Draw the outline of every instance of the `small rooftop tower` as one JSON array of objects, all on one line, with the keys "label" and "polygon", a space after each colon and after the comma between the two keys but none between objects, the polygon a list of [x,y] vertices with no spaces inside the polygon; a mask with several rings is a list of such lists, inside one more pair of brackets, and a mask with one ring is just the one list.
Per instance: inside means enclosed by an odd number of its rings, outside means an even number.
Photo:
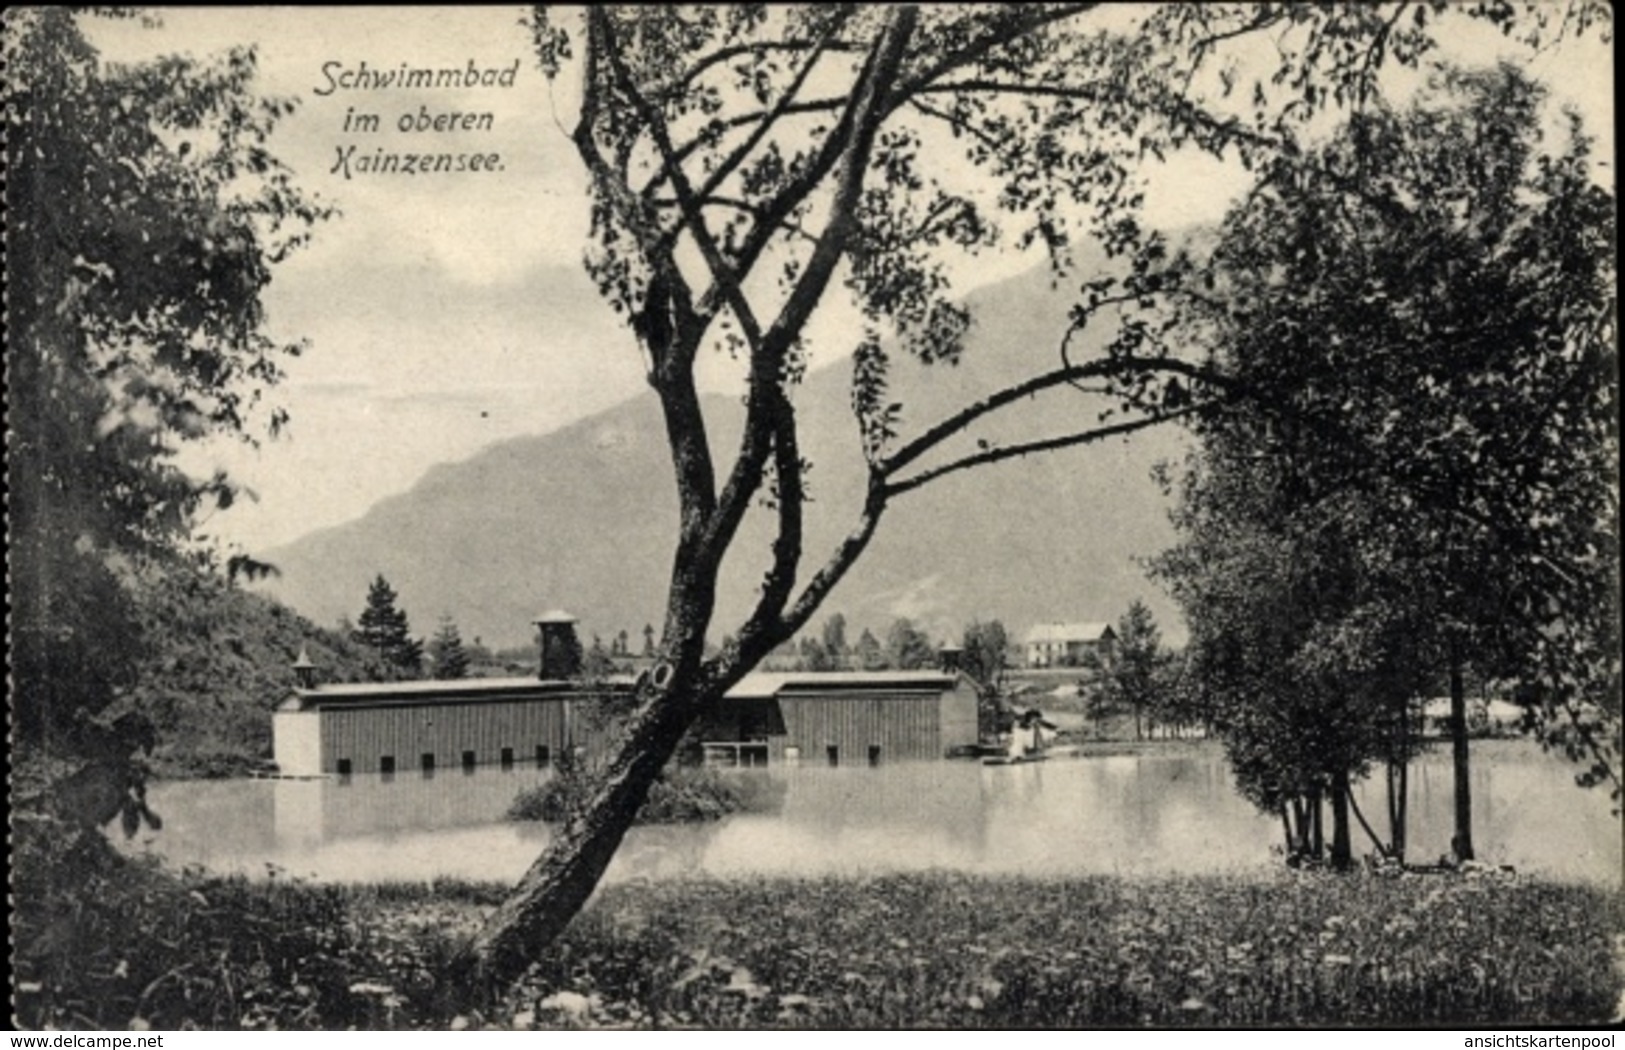
[{"label": "small rooftop tower", "polygon": [[306,647],[302,644],[297,658],[292,666],[299,688],[308,690],[317,688],[316,677],[316,665],[310,660]]},{"label": "small rooftop tower", "polygon": [[571,677],[580,668],[549,665],[560,663],[558,654],[569,651],[572,642],[579,646],[575,639],[575,627],[578,621],[571,613],[554,608],[531,621],[539,628],[539,656],[538,677],[542,680]]},{"label": "small rooftop tower", "polygon": [[946,674],[957,674],[962,668],[963,648],[951,643],[945,643],[938,648],[938,660],[940,670]]}]

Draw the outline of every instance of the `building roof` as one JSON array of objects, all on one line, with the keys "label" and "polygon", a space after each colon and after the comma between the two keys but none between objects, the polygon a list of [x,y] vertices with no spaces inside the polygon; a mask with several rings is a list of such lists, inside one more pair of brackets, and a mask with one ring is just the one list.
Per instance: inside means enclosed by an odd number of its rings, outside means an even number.
[{"label": "building roof", "polygon": [[[537,698],[548,695],[567,695],[583,692],[584,683],[568,680],[545,680],[534,677],[494,677],[450,680],[426,680],[373,683],[339,683],[323,685],[313,689],[298,689],[278,706],[281,711],[299,711],[328,706],[364,706],[452,701],[469,701]],[[597,684],[606,690],[625,690],[635,683],[629,676],[609,676]]]},{"label": "building roof", "polygon": [[1046,643],[1094,642],[1115,636],[1115,632],[1110,624],[1102,622],[1086,622],[1066,623],[1057,622],[1053,623],[1036,625],[1026,634],[1026,644]]},{"label": "building roof", "polygon": [[[470,702],[557,697],[561,699],[593,690],[622,691],[635,687],[635,677],[615,674],[592,683],[564,680],[543,680],[532,677],[483,678],[375,683],[349,683],[325,685],[314,689],[296,689],[277,709],[293,712],[336,706],[368,707],[443,702]],[[784,693],[903,691],[943,691],[955,687],[958,675],[923,671],[881,671],[873,672],[801,672],[748,674],[727,693],[726,700],[769,699]]]},{"label": "building roof", "polygon": [[575,624],[579,622],[574,615],[561,609],[552,609],[535,617],[531,622],[535,624]]},{"label": "building roof", "polygon": [[834,692],[888,690],[941,691],[953,688],[959,679],[957,675],[934,671],[903,671],[760,672],[749,674],[727,692],[726,699],[767,699],[784,693],[805,692]]}]

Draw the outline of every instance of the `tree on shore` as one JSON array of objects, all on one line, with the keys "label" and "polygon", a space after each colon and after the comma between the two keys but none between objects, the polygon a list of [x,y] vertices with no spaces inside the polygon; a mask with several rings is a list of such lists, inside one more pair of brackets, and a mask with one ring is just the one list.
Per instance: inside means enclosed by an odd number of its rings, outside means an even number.
[{"label": "tree on shore", "polygon": [[605,647],[600,636],[594,635],[592,642],[582,658],[580,676],[589,680],[601,680],[614,673],[616,669],[611,649]]},{"label": "tree on shore", "polygon": [[837,664],[825,644],[818,638],[808,636],[801,639],[798,648],[798,665],[800,670],[812,672],[826,672],[836,670]]},{"label": "tree on shore", "polygon": [[869,629],[865,628],[861,631],[854,649],[854,657],[858,670],[873,671],[886,669],[887,665],[884,651],[879,641]]},{"label": "tree on shore", "polygon": [[961,668],[978,686],[978,733],[981,740],[990,741],[996,738],[999,709],[1005,674],[1010,668],[1010,643],[1002,621],[974,621],[965,628],[961,642]]},{"label": "tree on shore", "polygon": [[840,613],[835,613],[826,620],[821,631],[822,644],[830,659],[832,669],[843,669],[852,653],[846,635],[846,618]]},{"label": "tree on shore", "polygon": [[905,617],[897,617],[887,630],[885,647],[886,659],[889,667],[898,670],[916,670],[934,667],[938,659],[938,655],[927,634],[915,626],[911,620]]},{"label": "tree on shore", "polygon": [[[1444,8],[1337,6],[1180,5],[1124,12],[1084,5],[589,8],[567,27],[540,8],[533,28],[544,70],[555,78],[568,66],[581,87],[572,138],[590,179],[592,238],[587,265],[606,301],[628,322],[665,421],[677,494],[679,529],[656,658],[592,799],[561,830],[477,937],[473,955],[488,979],[515,976],[587,901],[652,783],[688,726],[765,656],[799,633],[862,554],[893,502],[939,479],[1026,455],[1088,444],[1210,409],[1221,377],[1162,341],[1167,332],[1134,312],[1156,289],[1169,251],[1135,221],[1140,163],[1183,148],[1257,161],[1280,145],[1306,115],[1366,98],[1386,60],[1416,62]],[[909,421],[888,383],[894,355],[952,364],[972,319],[955,301],[947,258],[992,249],[1044,249],[1058,278],[1073,282],[1071,243],[1088,227],[1123,265],[1120,274],[1090,274],[1072,324],[1029,378],[980,397],[939,421]],[[849,357],[866,495],[843,539],[818,562],[803,563],[808,474],[794,407],[811,319],[842,288],[863,320]],[[775,530],[760,591],[727,650],[706,655],[720,571],[749,508],[760,503]],[[744,372],[744,422],[729,456],[700,412],[695,362],[714,349],[733,356]],[[1056,393],[1079,397],[1078,429],[1009,443],[975,442],[977,423],[1030,397]],[[1267,35],[1279,52],[1237,117],[1231,93],[1235,50]]]},{"label": "tree on shore", "polygon": [[[1587,140],[1573,118],[1553,150],[1544,149],[1540,90],[1512,66],[1486,71],[1442,70],[1411,107],[1362,113],[1322,150],[1278,162],[1258,191],[1229,217],[1207,282],[1215,293],[1195,310],[1229,374],[1274,411],[1216,416],[1200,426],[1205,452],[1186,490],[1185,530],[1206,553],[1181,557],[1178,573],[1187,583],[1187,617],[1210,662],[1243,638],[1249,626],[1188,598],[1201,589],[1255,595],[1254,614],[1268,621],[1272,605],[1293,610],[1277,659],[1296,670],[1279,691],[1257,693],[1252,705],[1310,703],[1315,688],[1347,696],[1342,724],[1358,728],[1327,774],[1358,775],[1364,761],[1384,753],[1403,781],[1414,697],[1430,676],[1449,681],[1455,791],[1453,853],[1459,861],[1474,857],[1464,677],[1469,662],[1546,698],[1529,722],[1587,761],[1582,778],[1619,784],[1617,438],[1617,354],[1612,337],[1614,201],[1591,177]],[[1228,527],[1264,529],[1289,546],[1244,579],[1215,547]],[[1404,850],[1403,802],[1391,808],[1392,850]],[[1271,482],[1239,498],[1242,473]],[[1341,366],[1329,371],[1305,343],[1319,350]],[[1289,596],[1305,586],[1314,600],[1299,604]]]},{"label": "tree on shore", "polygon": [[[282,426],[284,415],[260,402],[281,377],[280,361],[299,350],[265,335],[262,297],[275,264],[300,245],[328,211],[296,190],[289,171],[262,146],[267,133],[293,109],[289,101],[255,96],[253,51],[241,48],[207,61],[178,57],[121,65],[104,64],[70,9],[39,7],[5,13],[8,555],[13,732],[18,751],[76,758],[133,752],[148,731],[123,736],[98,716],[129,700],[145,645],[134,587],[138,575],[219,572],[227,578],[268,568],[242,553],[224,554],[192,532],[202,513],[231,505],[239,491],[224,474],[195,478],[176,461],[186,443],[220,435],[251,441]],[[140,712],[125,711],[124,727],[146,723]]]},{"label": "tree on shore", "polygon": [[582,645],[575,624],[569,623],[544,631],[541,638],[542,672],[547,679],[569,679],[583,676],[587,664],[587,652]]},{"label": "tree on shore", "polygon": [[1136,598],[1116,626],[1117,637],[1111,661],[1101,668],[1099,686],[1107,702],[1119,708],[1127,707],[1133,714],[1136,740],[1144,739],[1147,715],[1159,709],[1170,657],[1161,643],[1161,633],[1149,608]]}]

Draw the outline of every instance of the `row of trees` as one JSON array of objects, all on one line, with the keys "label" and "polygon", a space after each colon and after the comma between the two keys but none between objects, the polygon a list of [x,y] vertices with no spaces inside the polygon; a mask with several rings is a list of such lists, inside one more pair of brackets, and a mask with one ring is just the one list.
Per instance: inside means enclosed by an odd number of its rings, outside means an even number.
[{"label": "row of trees", "polygon": [[[929,635],[907,617],[896,617],[886,631],[884,644],[867,628],[862,629],[855,642],[848,642],[847,624],[844,615],[836,613],[825,621],[818,635],[804,636],[794,643],[788,643],[769,657],[767,663],[784,669],[816,672],[846,670],[874,671],[891,669],[908,670],[938,667],[940,655]],[[731,636],[723,640],[723,648],[736,643]]]},{"label": "row of trees", "polygon": [[471,647],[464,643],[457,625],[449,614],[442,616],[426,647],[423,639],[412,634],[407,613],[398,604],[398,594],[380,573],[369,586],[365,605],[354,626],[340,625],[347,633],[371,653],[368,674],[376,680],[411,680],[423,677],[425,654],[428,658],[430,675],[437,680],[455,680],[467,677],[477,657],[491,658],[478,641]]}]

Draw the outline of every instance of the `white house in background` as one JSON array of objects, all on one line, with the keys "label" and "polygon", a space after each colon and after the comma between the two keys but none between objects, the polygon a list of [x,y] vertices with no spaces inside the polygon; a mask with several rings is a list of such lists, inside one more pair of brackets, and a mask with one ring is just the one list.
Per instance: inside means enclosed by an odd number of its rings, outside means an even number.
[{"label": "white house in background", "polygon": [[1083,666],[1091,655],[1108,661],[1117,636],[1111,624],[1101,622],[1055,623],[1035,625],[1028,633],[1023,644],[1026,667],[1032,668],[1067,667]]}]

